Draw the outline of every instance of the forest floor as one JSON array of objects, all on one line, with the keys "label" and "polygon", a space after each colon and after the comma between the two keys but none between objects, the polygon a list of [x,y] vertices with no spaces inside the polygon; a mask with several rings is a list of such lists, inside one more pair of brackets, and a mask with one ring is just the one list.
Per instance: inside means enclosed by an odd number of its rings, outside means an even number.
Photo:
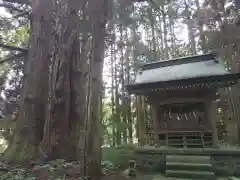
[{"label": "forest floor", "polygon": [[[31,163],[27,166],[16,166],[6,165],[0,162],[0,180],[83,180],[80,170],[81,164],[77,161],[72,162],[68,162],[62,159],[58,159],[54,161],[48,162],[43,164]],[[132,149],[126,148],[115,149],[109,148],[103,148],[102,172],[104,175],[102,180],[130,180],[133,178],[128,177],[126,171],[128,166],[128,162],[131,157]],[[181,180],[175,178],[168,178],[161,174],[147,174],[137,171],[137,177],[132,179],[136,180]],[[233,177],[226,177],[224,178],[222,177],[217,180],[240,180],[240,179]],[[123,156],[123,154],[128,154],[131,156]],[[186,179],[181,179],[182,180]]]},{"label": "forest floor", "polygon": [[[0,180],[84,180],[80,173],[80,163],[76,161],[77,162],[67,162],[61,159],[51,162],[46,163],[48,164],[36,165],[31,167],[11,166],[0,163]],[[109,170],[104,169],[106,165],[102,167],[104,176],[101,180],[132,180],[130,179],[139,180],[184,180],[186,179],[168,178],[161,174],[144,174],[140,172],[137,172],[137,176],[135,178],[131,178],[126,175],[126,170],[115,169],[108,166]],[[228,177],[224,178],[218,178],[218,180],[240,180],[240,179],[232,177]]]},{"label": "forest floor", "polygon": [[[81,177],[80,170],[80,164],[77,162],[68,162],[59,159],[53,162],[47,164],[41,165],[36,165],[31,168],[25,168],[18,166],[13,167],[2,164],[0,164],[0,180],[83,180],[83,177]],[[102,179],[103,180],[132,180],[130,179],[139,180],[188,180],[186,179],[168,178],[161,174],[144,174],[140,172],[137,172],[137,174],[136,178],[131,178],[126,175],[126,171],[122,170],[115,169],[106,173]],[[216,180],[240,180],[240,179],[232,177],[228,177],[224,178],[219,178]]]}]

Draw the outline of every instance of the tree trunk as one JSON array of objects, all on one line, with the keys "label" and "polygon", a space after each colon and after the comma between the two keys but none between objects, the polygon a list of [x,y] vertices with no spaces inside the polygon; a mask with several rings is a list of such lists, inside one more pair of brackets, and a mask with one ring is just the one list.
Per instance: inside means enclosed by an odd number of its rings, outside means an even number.
[{"label": "tree trunk", "polygon": [[90,63],[91,69],[90,73],[91,93],[90,98],[91,96],[90,102],[91,106],[90,107],[89,121],[88,131],[89,131],[87,151],[87,157],[88,175],[90,178],[90,180],[96,180],[101,179],[101,149],[102,141],[101,136],[102,138],[101,119],[101,110],[102,84],[102,75],[104,58],[105,42],[105,29],[108,10],[108,0],[101,0],[97,1],[91,0],[89,4],[92,14],[90,15],[90,19],[92,26],[92,59],[90,59]]},{"label": "tree trunk", "polygon": [[[204,33],[203,27],[203,23],[201,22],[199,22],[198,27],[198,28],[200,35],[200,45],[203,52],[203,53],[207,53],[208,49],[207,51],[207,46],[206,37]],[[200,9],[200,5],[199,0],[195,0],[196,8],[197,6],[197,11],[201,10]]]},{"label": "tree trunk", "polygon": [[186,18],[185,16],[188,28],[188,36],[191,49],[189,50],[191,50],[191,54],[193,55],[197,54],[196,43],[194,31],[193,26],[194,25],[193,22],[191,15],[191,11],[190,13],[188,2],[185,0],[184,1],[185,8]]},{"label": "tree trunk", "polygon": [[162,21],[163,18],[161,18],[161,15],[158,15],[159,22],[158,23],[159,28],[157,32],[158,32],[157,36],[158,36],[160,40],[158,41],[160,41],[159,45],[160,47],[159,48],[160,54],[160,58],[163,60],[165,58],[164,51],[164,39],[162,27],[163,22]]},{"label": "tree trunk", "polygon": [[[79,22],[79,18],[78,13],[81,6],[81,1],[61,0],[55,4],[56,10],[55,29],[54,55],[52,59],[53,63],[52,70],[52,83],[50,101],[50,106],[49,110],[50,114],[45,126],[46,128],[43,140],[41,144],[41,151],[50,158],[53,159],[59,158],[84,160],[84,134],[85,120],[86,99],[84,77],[85,74],[84,65],[87,59],[80,59]],[[78,149],[79,143],[83,147],[83,151]]]},{"label": "tree trunk", "polygon": [[121,71],[120,73],[121,77],[120,82],[121,80],[121,109],[122,123],[121,123],[123,127],[122,126],[123,139],[123,143],[126,144],[127,144],[127,131],[126,126],[127,122],[126,115],[126,109],[125,96],[124,87],[125,85],[124,80],[125,82],[124,73],[125,73],[124,68],[124,50],[124,46],[123,29],[123,25],[121,24],[119,28],[120,34],[120,41],[121,45],[120,50],[120,61]]},{"label": "tree trunk", "polygon": [[166,16],[167,16],[164,10],[164,4],[162,7],[162,13],[163,19],[162,17],[163,22],[163,26],[164,38],[164,59],[167,60],[169,59],[168,43],[167,35],[168,33],[167,34],[167,29]]},{"label": "tree trunk", "polygon": [[158,55],[157,54],[157,48],[155,32],[155,16],[153,15],[154,11],[153,13],[152,8],[151,6],[148,10],[148,14],[151,28],[152,40],[152,48],[154,60],[157,60],[158,56],[157,58]]},{"label": "tree trunk", "polygon": [[176,40],[175,36],[175,32],[174,25],[175,25],[174,20],[172,16],[169,16],[169,27],[170,31],[169,35],[170,33],[171,45],[171,51],[170,55],[171,53],[171,58],[176,57],[178,56],[176,43],[175,38]]},{"label": "tree trunk", "polygon": [[[114,119],[116,126],[116,144],[117,146],[121,145],[121,133],[120,124],[121,126],[120,112],[119,95],[119,84],[118,86],[119,81],[117,72],[118,68],[116,63],[115,65],[115,69],[114,73],[115,81],[115,106],[116,112],[114,118]],[[116,53],[114,53],[114,59],[116,59]]]},{"label": "tree trunk", "polygon": [[51,55],[51,43],[52,25],[51,27],[52,19],[52,7],[51,1],[45,0],[39,1],[33,1],[32,5],[31,24],[31,35],[29,49],[29,56],[25,66],[24,73],[25,76],[19,115],[17,121],[17,126],[13,143],[10,145],[5,154],[5,160],[10,161],[27,161],[32,158],[35,158],[37,150],[38,145],[42,139],[44,126],[45,116],[47,107],[48,89],[49,66]]},{"label": "tree trunk", "polygon": [[[114,43],[111,46],[111,78],[112,76],[111,81],[111,104],[112,122],[113,120],[112,125],[112,146],[115,147],[116,145],[116,125],[115,120],[114,116],[115,118],[115,112],[116,114],[115,109],[116,105],[115,105],[114,88],[114,78],[115,80],[114,73],[114,65],[115,65],[114,61],[115,47]],[[114,33],[116,32],[111,32]],[[114,41],[114,37],[113,40]]]},{"label": "tree trunk", "polygon": [[[128,135],[128,139],[131,144],[133,142],[133,138],[132,134],[133,134],[132,124],[132,120],[131,105],[131,97],[127,92],[126,95],[127,93],[126,100],[126,111],[127,123]],[[131,49],[130,48],[132,47],[128,46],[127,47],[125,55],[126,63],[125,61],[126,67],[126,77],[127,75],[126,80],[127,80],[126,83],[129,84],[130,84],[131,75],[130,74],[131,69],[130,66],[130,60],[129,58]],[[126,41],[128,38],[128,34],[126,30]]]}]

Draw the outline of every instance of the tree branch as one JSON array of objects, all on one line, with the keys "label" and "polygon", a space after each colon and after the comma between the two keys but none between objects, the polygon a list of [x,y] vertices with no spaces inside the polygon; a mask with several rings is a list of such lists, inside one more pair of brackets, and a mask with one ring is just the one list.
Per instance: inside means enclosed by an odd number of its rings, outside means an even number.
[{"label": "tree branch", "polygon": [[13,19],[14,18],[22,17],[26,15],[29,16],[29,12],[27,11],[23,12],[21,12],[15,15],[13,15]]},{"label": "tree branch", "polygon": [[16,58],[20,58],[26,55],[26,53],[21,53],[17,54],[13,56],[8,57],[5,59],[1,61],[0,60],[0,65],[7,62],[15,60]]},{"label": "tree branch", "polygon": [[0,7],[2,7],[16,11],[20,12],[24,12],[24,10],[18,8],[11,4],[1,3],[0,2]]},{"label": "tree branch", "polygon": [[4,48],[5,49],[19,51],[27,53],[28,51],[28,49],[18,47],[14,46],[11,46],[3,44],[0,43],[0,47]]},{"label": "tree branch", "polygon": [[27,5],[31,5],[31,1],[29,0],[3,0],[3,2],[13,3],[22,4],[23,6],[23,4]]}]

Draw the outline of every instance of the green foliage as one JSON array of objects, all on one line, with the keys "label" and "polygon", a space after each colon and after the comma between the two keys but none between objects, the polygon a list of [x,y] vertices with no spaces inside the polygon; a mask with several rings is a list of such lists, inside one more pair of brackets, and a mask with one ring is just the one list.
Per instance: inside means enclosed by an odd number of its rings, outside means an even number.
[{"label": "green foliage", "polygon": [[[36,151],[35,147],[32,146],[26,141],[23,142],[16,138],[4,152],[4,157],[3,157],[6,162],[10,163],[19,164],[17,163],[21,164],[25,162],[27,162],[31,159],[34,159],[36,156]],[[21,146],[17,146],[18,142],[19,144],[21,141]]]},{"label": "green foliage", "polygon": [[102,166],[102,173],[103,175],[107,175],[110,171],[114,171],[118,169],[118,166],[109,161],[103,161],[101,162]]},{"label": "green foliage", "polygon": [[31,175],[27,170],[23,169],[15,169],[17,170],[12,170],[6,173],[2,173],[2,175],[0,172],[0,180],[36,180],[36,178],[31,176]]},{"label": "green foliage", "polygon": [[110,162],[116,166],[120,167],[120,168],[129,166],[128,165],[128,161],[132,159],[134,159],[135,152],[134,150],[134,146],[125,145],[117,148],[113,147],[104,147],[102,150],[103,154],[102,155],[103,162],[104,161]]},{"label": "green foliage", "polygon": [[[0,163],[0,180],[33,180],[40,179],[36,177],[38,176],[39,174],[41,178],[45,177],[50,180],[64,180],[71,179],[71,177],[70,176],[75,174],[73,173],[78,173],[78,168],[79,170],[80,166],[77,161],[72,162],[68,162],[62,159],[57,159],[57,160],[47,163],[49,164],[40,165],[36,165],[31,169],[25,169],[17,167],[15,168],[5,165]],[[110,172],[116,171],[118,168],[118,166],[109,161],[102,161],[102,171],[103,175],[107,175]],[[88,179],[87,177],[78,177],[79,180],[83,180]],[[66,174],[70,175],[69,178],[67,178]]]},{"label": "green foliage", "polygon": [[28,30],[29,32],[29,27],[25,26],[23,26],[16,30],[16,34],[15,32],[13,39],[14,37],[15,43],[19,43],[18,42],[23,44],[26,45],[27,45],[29,37]]}]

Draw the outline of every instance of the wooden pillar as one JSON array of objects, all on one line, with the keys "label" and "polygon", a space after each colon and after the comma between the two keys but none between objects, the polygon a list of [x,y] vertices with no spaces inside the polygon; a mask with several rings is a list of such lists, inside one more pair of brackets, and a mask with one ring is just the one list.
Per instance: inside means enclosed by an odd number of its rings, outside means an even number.
[{"label": "wooden pillar", "polygon": [[141,96],[137,96],[137,132],[138,142],[140,146],[141,146],[145,145],[146,141],[145,143],[145,105],[144,98]]},{"label": "wooden pillar", "polygon": [[154,139],[154,143],[155,145],[159,145],[158,129],[159,126],[158,119],[159,121],[158,116],[158,109],[157,104],[153,103],[155,104],[152,104],[152,117],[153,123]]},{"label": "wooden pillar", "polygon": [[206,117],[211,126],[212,132],[212,137],[213,147],[217,147],[219,144],[218,135],[218,131],[216,125],[216,121],[217,115],[216,110],[217,112],[217,103],[214,99],[213,101],[207,101],[206,104],[206,115],[207,115]]}]

